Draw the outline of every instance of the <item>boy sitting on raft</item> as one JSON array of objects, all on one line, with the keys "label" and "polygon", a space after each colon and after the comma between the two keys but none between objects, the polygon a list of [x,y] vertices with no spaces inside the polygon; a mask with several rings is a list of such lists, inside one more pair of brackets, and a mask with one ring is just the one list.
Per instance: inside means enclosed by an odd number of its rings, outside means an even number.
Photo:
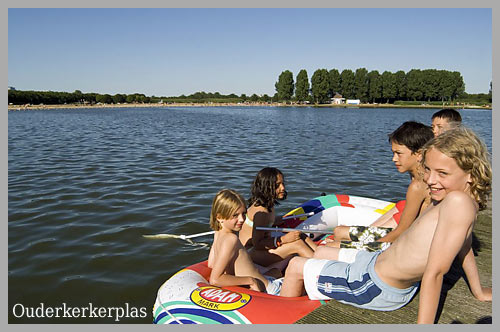
[{"label": "boy sitting on raft", "polygon": [[279,295],[282,280],[274,279],[270,277],[266,277],[262,275],[252,261],[249,255],[238,238],[238,234],[244,222],[246,215],[246,206],[244,198],[235,191],[229,189],[225,189],[216,194],[213,200],[210,218],[210,227],[215,231],[213,243],[209,253],[208,266],[212,269],[209,280],[210,284],[221,287],[228,286],[249,286],[250,289],[257,291],[267,291],[268,294],[275,295]]},{"label": "boy sitting on raft", "polygon": [[459,112],[453,109],[449,108],[445,108],[438,111],[433,114],[431,119],[432,123],[431,127],[435,137],[442,133],[448,130],[453,129],[461,125],[462,120],[461,116]]},{"label": "boy sitting on raft", "polygon": [[421,281],[417,323],[434,323],[438,306],[444,274],[448,272],[455,258],[461,263],[473,296],[481,301],[492,301],[492,289],[481,286],[473,252],[471,247],[472,233],[478,210],[485,208],[491,189],[492,174],[486,146],[471,130],[460,128],[445,132],[427,143],[423,150],[424,178],[429,188],[432,202],[405,232],[399,236],[387,250],[375,252],[359,251],[353,264],[333,260],[309,259],[294,257],[289,263],[280,295],[291,297],[303,294],[304,287],[310,299],[336,299],[341,302],[363,308],[384,311],[395,310],[407,304],[415,294]]},{"label": "boy sitting on raft", "polygon": [[374,251],[386,249],[399,235],[403,233],[430,203],[430,197],[427,184],[423,180],[424,172],[421,163],[422,156],[421,151],[423,146],[434,137],[431,128],[419,122],[409,121],[404,123],[389,135],[393,156],[392,160],[400,173],[409,173],[410,181],[406,194],[406,201],[401,201],[397,203],[396,207],[382,216],[370,226],[339,226],[334,229],[334,241],[325,244],[329,247],[348,249],[340,251],[340,257],[334,255],[328,258],[328,248],[322,247],[318,248],[317,257],[335,259],[351,262],[356,250],[349,249]]},{"label": "boy sitting on raft", "polygon": [[251,196],[248,202],[248,211],[245,222],[239,235],[241,241],[248,250],[253,261],[263,267],[267,267],[274,263],[280,262],[294,254],[304,257],[312,257],[317,246],[312,240],[298,231],[290,232],[282,236],[274,237],[270,236],[271,232],[267,231],[257,230],[256,227],[264,227],[279,226],[283,221],[281,217],[276,217],[274,206],[278,204],[278,200],[282,200],[286,199],[286,193],[283,174],[279,169],[271,167],[267,167],[260,170],[253,182],[251,189]]}]

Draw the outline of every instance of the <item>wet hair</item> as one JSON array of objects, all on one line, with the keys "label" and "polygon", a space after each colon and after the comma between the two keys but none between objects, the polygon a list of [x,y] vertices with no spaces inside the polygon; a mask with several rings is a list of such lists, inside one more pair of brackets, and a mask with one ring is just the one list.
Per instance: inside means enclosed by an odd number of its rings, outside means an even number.
[{"label": "wet hair", "polygon": [[[251,196],[248,200],[248,208],[254,204],[257,206],[263,206],[270,212],[275,205],[279,205],[276,195],[276,191],[277,187],[276,184],[279,174],[284,179],[283,173],[279,169],[272,167],[265,167],[259,171],[254,180],[251,187]],[[286,191],[285,193],[285,199],[286,197]]]},{"label": "wet hair", "polygon": [[471,176],[470,193],[478,204],[481,211],[486,207],[491,192],[492,180],[492,172],[489,153],[485,144],[473,131],[465,127],[461,127],[447,131],[430,141],[424,146],[422,162],[425,161],[426,152],[433,148],[453,159],[462,170]]},{"label": "wet hair", "polygon": [[460,113],[454,109],[450,108],[440,109],[442,110],[435,112],[432,116],[432,120],[436,118],[442,118],[448,120],[448,122],[458,124],[462,122],[462,119]]},{"label": "wet hair", "polygon": [[245,203],[245,199],[237,192],[233,190],[229,189],[223,189],[217,193],[213,200],[211,209],[210,220],[210,226],[212,230],[218,231],[222,228],[219,222],[218,223],[217,216],[221,219],[229,219],[233,216],[236,211],[242,207],[246,207]]},{"label": "wet hair", "polygon": [[413,152],[411,153],[416,153],[430,140],[434,137],[431,127],[419,122],[411,121],[405,122],[393,132],[389,136],[389,142],[394,143],[405,146]]}]

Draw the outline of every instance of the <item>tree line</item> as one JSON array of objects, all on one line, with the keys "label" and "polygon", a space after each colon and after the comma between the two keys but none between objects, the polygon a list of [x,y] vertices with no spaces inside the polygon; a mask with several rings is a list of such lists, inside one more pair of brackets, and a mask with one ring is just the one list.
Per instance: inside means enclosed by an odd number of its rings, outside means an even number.
[{"label": "tree line", "polygon": [[237,103],[256,102],[260,103],[287,102],[330,103],[332,97],[338,94],[347,99],[358,99],[363,103],[416,103],[427,102],[431,103],[458,102],[469,102],[477,104],[492,103],[492,82],[488,94],[466,94],[463,79],[460,73],[443,70],[429,69],[423,70],[413,69],[406,73],[401,70],[394,73],[385,71],[381,74],[375,70],[369,72],[364,68],[360,68],[355,71],[347,69],[340,72],[336,69],[319,69],[314,72],[309,83],[308,75],[305,69],[300,70],[295,79],[291,71],[285,70],[279,76],[275,86],[276,92],[273,96],[253,94],[249,96],[245,94],[238,95],[234,94],[223,95],[218,92],[213,93],[200,91],[186,96],[167,97],[147,96],[141,93],[125,94],[116,94],[82,93],[79,89],[72,92],[36,91],[8,90],[8,104],[19,105],[31,104],[35,105],[90,104],[155,103]]},{"label": "tree line", "polygon": [[377,70],[369,71],[365,68],[359,68],[354,71],[346,69],[340,72],[336,69],[317,69],[313,74],[309,83],[307,71],[303,69],[297,74],[295,82],[291,71],[285,70],[279,76],[275,86],[279,100],[286,101],[294,100],[300,102],[308,101],[316,103],[329,103],[331,98],[338,94],[347,99],[358,99],[363,103],[394,103],[394,101],[431,101],[449,102],[465,95],[465,85],[461,74],[456,71],[429,69],[422,70],[414,68],[407,73],[401,70],[394,73],[385,70],[381,75]]},{"label": "tree line", "polygon": [[79,104],[88,104],[92,105],[96,104],[151,103],[230,103],[253,102],[278,102],[276,93],[273,97],[266,94],[260,96],[256,94],[249,96],[245,94],[238,95],[234,94],[224,95],[217,92],[213,93],[201,92],[197,92],[190,95],[184,95],[173,97],[166,97],[148,96],[139,93],[129,94],[118,94],[112,95],[108,94],[88,93],[82,93],[79,89],[72,92],[67,92],[20,90],[8,90],[8,104],[19,105],[31,104],[36,105],[42,104],[47,105]]}]

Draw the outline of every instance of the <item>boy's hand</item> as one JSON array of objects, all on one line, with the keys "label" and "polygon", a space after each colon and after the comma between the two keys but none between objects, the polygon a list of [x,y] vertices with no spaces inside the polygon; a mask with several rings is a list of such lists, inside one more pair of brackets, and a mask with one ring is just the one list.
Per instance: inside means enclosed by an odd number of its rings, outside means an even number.
[{"label": "boy's hand", "polygon": [[284,244],[294,242],[300,239],[300,236],[301,232],[297,231],[292,231],[294,232],[290,232],[282,236],[281,237],[282,243]]},{"label": "boy's hand", "polygon": [[492,288],[485,287],[481,287],[482,289],[482,294],[478,294],[478,295],[476,298],[480,301],[484,302],[488,301],[492,301]]}]

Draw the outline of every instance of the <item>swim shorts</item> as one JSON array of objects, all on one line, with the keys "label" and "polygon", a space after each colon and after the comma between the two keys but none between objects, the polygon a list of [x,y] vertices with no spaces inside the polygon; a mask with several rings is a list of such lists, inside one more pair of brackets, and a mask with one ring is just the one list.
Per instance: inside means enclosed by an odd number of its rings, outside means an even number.
[{"label": "swim shorts", "polygon": [[276,279],[272,277],[268,276],[265,276],[265,277],[268,281],[268,285],[266,289],[267,294],[274,295],[280,295],[280,293],[284,277]]},{"label": "swim shorts", "polygon": [[341,250],[346,249],[352,249],[365,251],[372,252],[379,251],[383,251],[387,249],[392,244],[389,242],[369,242],[365,243],[360,241],[352,241],[342,240],[340,244],[340,246]]},{"label": "swim shorts", "polygon": [[351,240],[355,242],[366,243],[374,242],[387,235],[393,228],[384,227],[366,226],[350,226],[349,229],[349,235]]},{"label": "swim shorts", "polygon": [[376,273],[374,268],[377,257],[382,252],[369,252],[361,251],[357,254],[355,262],[351,263],[347,263],[333,260],[315,259],[308,259],[304,265],[303,272],[305,290],[311,300],[326,300],[335,299],[340,302],[361,308],[382,311],[391,311],[400,308],[409,303],[415,294],[418,288],[418,282],[407,289],[399,289],[388,285],[381,280]]}]

